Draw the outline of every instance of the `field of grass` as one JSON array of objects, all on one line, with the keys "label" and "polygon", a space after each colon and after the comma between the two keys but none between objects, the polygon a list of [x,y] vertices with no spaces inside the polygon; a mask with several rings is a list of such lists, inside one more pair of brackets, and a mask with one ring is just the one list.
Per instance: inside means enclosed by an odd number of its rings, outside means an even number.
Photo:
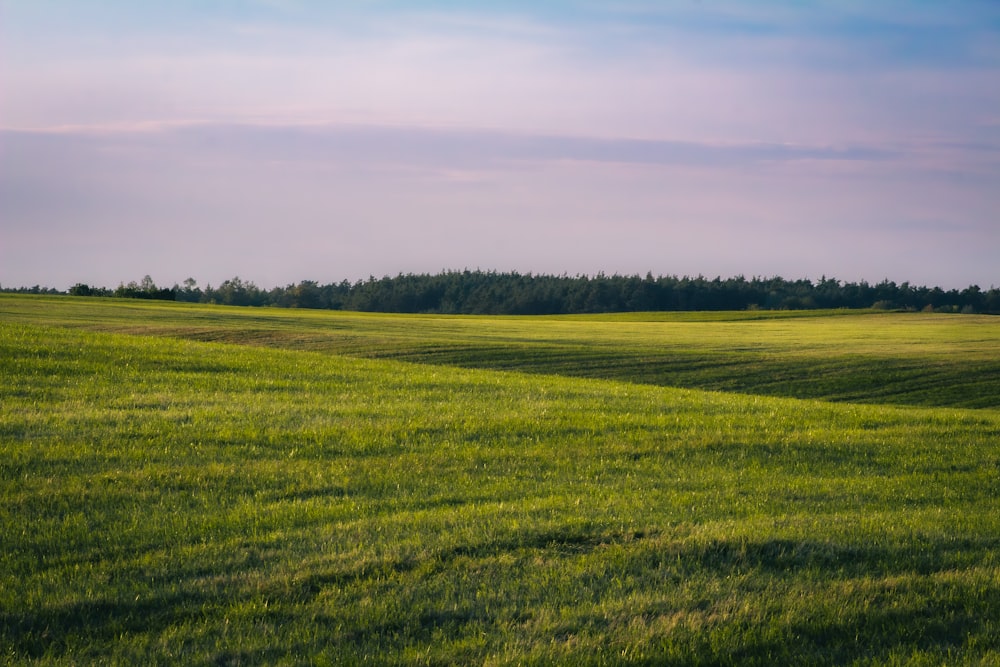
[{"label": "field of grass", "polygon": [[752,664],[993,664],[1000,661],[1000,318],[894,313],[749,313],[540,318],[430,317],[229,308],[146,302],[0,295],[0,661],[46,664]]},{"label": "field of grass", "polygon": [[277,309],[224,308],[157,302],[46,298],[18,299],[11,296],[0,302],[0,317],[11,322],[48,323],[91,330],[250,345],[367,358],[622,381],[663,386],[860,403],[1000,409],[1000,325],[996,316],[837,311],[755,311],[720,313],[636,313],[596,316],[514,317],[434,316],[342,313]]}]

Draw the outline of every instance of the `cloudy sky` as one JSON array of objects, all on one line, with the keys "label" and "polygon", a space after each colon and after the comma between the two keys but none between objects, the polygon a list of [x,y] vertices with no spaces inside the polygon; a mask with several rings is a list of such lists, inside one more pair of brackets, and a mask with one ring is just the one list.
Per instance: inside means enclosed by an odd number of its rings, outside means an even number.
[{"label": "cloudy sky", "polygon": [[238,276],[264,287],[463,268],[562,274],[604,273],[889,280],[947,287],[1000,286],[1000,4],[994,0],[898,1],[558,0],[546,1],[322,0],[0,0],[0,285],[68,287],[77,282],[113,287],[149,274],[160,286],[195,278],[202,286]]}]

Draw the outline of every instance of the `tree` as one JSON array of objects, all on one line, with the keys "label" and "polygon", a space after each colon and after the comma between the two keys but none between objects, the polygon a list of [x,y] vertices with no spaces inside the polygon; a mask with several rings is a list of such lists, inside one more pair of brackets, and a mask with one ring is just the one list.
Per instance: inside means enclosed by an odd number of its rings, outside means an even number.
[{"label": "tree", "polygon": [[197,287],[197,281],[189,276],[184,282],[182,288],[175,285],[174,290],[177,301],[190,302],[194,303],[200,301],[202,296],[202,290]]}]

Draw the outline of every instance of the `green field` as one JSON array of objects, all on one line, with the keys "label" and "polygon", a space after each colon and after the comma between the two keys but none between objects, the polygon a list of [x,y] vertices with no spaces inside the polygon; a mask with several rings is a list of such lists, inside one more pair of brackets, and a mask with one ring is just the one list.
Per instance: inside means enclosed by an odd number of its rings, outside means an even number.
[{"label": "green field", "polygon": [[547,318],[429,317],[221,307],[103,299],[0,295],[0,656],[13,664],[250,664],[997,664],[1000,649],[1000,317],[838,311],[657,314]]}]

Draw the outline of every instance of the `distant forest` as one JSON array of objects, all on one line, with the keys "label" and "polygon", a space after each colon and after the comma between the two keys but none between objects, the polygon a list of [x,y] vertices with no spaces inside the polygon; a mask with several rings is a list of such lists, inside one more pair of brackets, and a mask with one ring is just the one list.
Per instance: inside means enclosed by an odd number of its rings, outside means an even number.
[{"label": "distant forest", "polygon": [[1000,288],[984,291],[974,285],[962,290],[921,287],[886,280],[876,284],[840,281],[832,278],[789,280],[781,278],[719,278],[636,275],[561,276],[466,270],[429,274],[412,274],[322,285],[310,280],[266,290],[235,277],[216,286],[199,287],[193,278],[169,288],[158,287],[150,277],[111,289],[78,284],[64,292],[40,287],[9,289],[3,291],[168,300],[231,305],[347,310],[376,312],[462,314],[514,314],[518,315],[663,311],[847,308],[895,309],[1000,314]]}]

